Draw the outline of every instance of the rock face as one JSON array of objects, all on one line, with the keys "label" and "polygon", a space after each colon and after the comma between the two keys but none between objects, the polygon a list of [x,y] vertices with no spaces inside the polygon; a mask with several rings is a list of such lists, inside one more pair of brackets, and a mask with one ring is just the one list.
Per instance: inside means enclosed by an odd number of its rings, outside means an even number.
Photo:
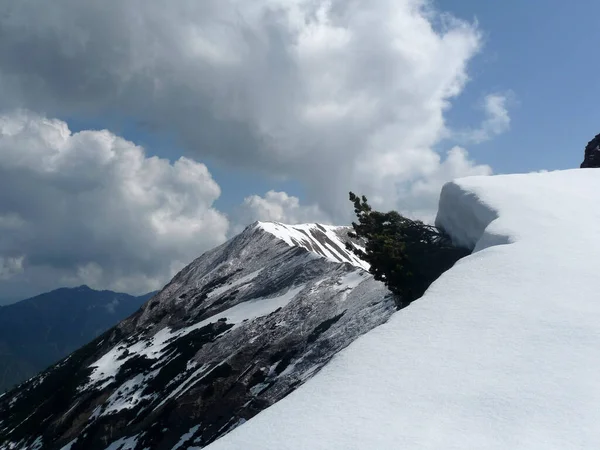
[{"label": "rock face", "polygon": [[363,263],[343,248],[348,228],[313,225],[288,226],[270,223],[255,223],[228,242],[206,253],[186,267],[158,294],[151,299],[135,314],[59,363],[0,398],[0,448],[71,449],[167,449],[205,446],[288,394],[316,373],[339,351],[361,335],[387,320],[394,311],[394,302],[384,285],[374,280]]},{"label": "rock face", "polygon": [[597,134],[587,145],[585,149],[584,161],[581,164],[581,168],[600,168],[600,134]]},{"label": "rock face", "polygon": [[62,288],[0,308],[0,392],[13,387],[31,377],[90,341],[138,310],[154,293],[136,297],[126,294],[109,291],[98,291],[85,286],[73,288]]}]

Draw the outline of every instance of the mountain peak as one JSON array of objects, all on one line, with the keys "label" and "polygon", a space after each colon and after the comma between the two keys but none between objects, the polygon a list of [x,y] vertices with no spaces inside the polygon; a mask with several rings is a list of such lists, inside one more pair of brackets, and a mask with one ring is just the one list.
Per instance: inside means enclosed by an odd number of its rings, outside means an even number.
[{"label": "mountain peak", "polygon": [[129,449],[181,447],[185,441],[203,447],[281,399],[314,375],[339,351],[361,335],[386,321],[395,310],[394,301],[385,286],[363,269],[365,264],[344,248],[349,228],[315,224],[287,225],[279,223],[256,222],[225,243],[206,252],[183,269],[155,296],[117,326],[39,376],[23,384],[0,400],[0,442],[10,442],[16,448],[67,448],[93,450],[123,447],[125,440]]},{"label": "mountain peak", "polygon": [[254,228],[264,231],[283,241],[290,246],[303,248],[309,251],[332,261],[351,264],[354,266],[367,270],[369,269],[369,264],[359,258],[351,252],[346,249],[345,243],[349,241],[359,249],[359,245],[351,240],[347,234],[352,230],[347,226],[342,226],[324,225],[317,223],[313,223],[290,225],[277,222],[255,222]]}]

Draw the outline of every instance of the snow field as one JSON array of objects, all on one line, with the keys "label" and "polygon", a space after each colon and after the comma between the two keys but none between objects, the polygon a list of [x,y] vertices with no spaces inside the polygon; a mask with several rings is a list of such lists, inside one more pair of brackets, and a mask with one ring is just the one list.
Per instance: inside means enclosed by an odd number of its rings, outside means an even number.
[{"label": "snow field", "polygon": [[600,448],[600,384],[597,380],[600,367],[600,304],[597,292],[597,272],[600,265],[600,205],[596,199],[600,190],[600,172],[595,169],[460,179],[444,187],[436,223],[446,229],[457,242],[470,245],[476,251],[440,277],[420,299],[350,345],[302,387],[210,446],[210,450],[373,449],[535,449]]}]

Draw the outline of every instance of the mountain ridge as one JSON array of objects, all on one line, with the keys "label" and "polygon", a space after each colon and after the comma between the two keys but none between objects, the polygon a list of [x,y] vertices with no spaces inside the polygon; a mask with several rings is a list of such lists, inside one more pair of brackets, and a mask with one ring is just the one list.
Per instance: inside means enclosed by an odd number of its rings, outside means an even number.
[{"label": "mountain ridge", "polygon": [[225,243],[206,252],[183,269],[157,294],[132,315],[97,339],[48,370],[0,399],[0,441],[21,446],[39,442],[38,448],[104,449],[112,442],[137,436],[131,448],[173,448],[183,437],[199,446],[206,445],[288,394],[315,374],[339,351],[360,335],[386,321],[395,310],[393,299],[383,284],[376,281],[344,247],[350,228],[308,224],[296,226],[256,222]]}]

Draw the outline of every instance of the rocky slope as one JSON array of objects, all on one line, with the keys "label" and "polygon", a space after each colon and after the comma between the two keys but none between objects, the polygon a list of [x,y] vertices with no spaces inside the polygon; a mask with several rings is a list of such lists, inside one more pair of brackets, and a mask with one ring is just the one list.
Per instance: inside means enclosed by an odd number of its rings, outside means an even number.
[{"label": "rocky slope", "polygon": [[270,223],[255,223],[228,242],[206,253],[186,267],[159,293],[128,319],[48,370],[0,398],[0,448],[70,449],[163,449],[201,447],[213,441],[288,394],[322,368],[335,354],[362,334],[386,321],[394,311],[394,303],[384,286],[367,274],[365,264],[344,248],[348,228],[316,225],[289,226]]},{"label": "rocky slope", "polygon": [[0,308],[0,393],[29,378],[61,359],[107,330],[139,309],[153,294],[136,296],[108,291],[97,291],[85,286],[73,288],[62,288]]}]

